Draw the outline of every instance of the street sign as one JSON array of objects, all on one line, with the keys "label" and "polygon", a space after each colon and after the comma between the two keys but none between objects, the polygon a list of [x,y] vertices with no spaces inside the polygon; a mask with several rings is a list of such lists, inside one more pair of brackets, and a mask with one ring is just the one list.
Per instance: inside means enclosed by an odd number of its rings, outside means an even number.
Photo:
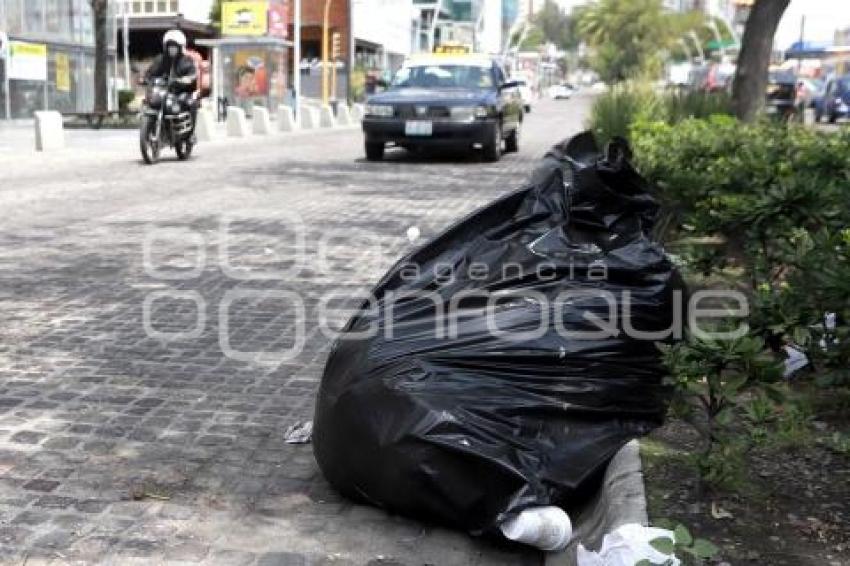
[{"label": "street sign", "polygon": [[268,9],[269,5],[267,0],[230,0],[222,3],[222,35],[229,36],[265,36],[268,31]]},{"label": "street sign", "polygon": [[8,48],[8,78],[18,80],[47,81],[48,70],[47,57],[47,45],[41,44],[17,41],[10,41]]},{"label": "street sign", "polygon": [[71,92],[70,67],[70,62],[68,54],[60,52],[55,52],[55,80],[56,90],[62,92]]},{"label": "street sign", "polygon": [[469,45],[457,43],[444,43],[434,47],[434,54],[450,55],[460,55],[472,53],[472,47]]}]

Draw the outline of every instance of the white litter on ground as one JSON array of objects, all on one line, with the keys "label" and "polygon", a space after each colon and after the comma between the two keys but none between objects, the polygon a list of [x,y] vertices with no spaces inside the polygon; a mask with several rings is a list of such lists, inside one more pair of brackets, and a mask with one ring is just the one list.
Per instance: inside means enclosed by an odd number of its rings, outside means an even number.
[{"label": "white litter on ground", "polygon": [[544,506],[540,507],[528,508],[515,517],[504,522],[500,528],[505,537],[510,540],[527,544],[548,552],[563,550],[569,543],[572,537],[572,524],[567,514],[557,506]]},{"label": "white litter on ground", "polygon": [[674,533],[668,530],[632,523],[621,526],[611,533],[605,535],[601,548],[598,552],[589,551],[579,543],[577,551],[577,566],[633,566],[642,560],[648,560],[654,564],[663,564],[671,566],[680,566],[680,561],[676,558],[663,554],[651,546],[650,541],[660,538],[667,538],[674,541]]}]

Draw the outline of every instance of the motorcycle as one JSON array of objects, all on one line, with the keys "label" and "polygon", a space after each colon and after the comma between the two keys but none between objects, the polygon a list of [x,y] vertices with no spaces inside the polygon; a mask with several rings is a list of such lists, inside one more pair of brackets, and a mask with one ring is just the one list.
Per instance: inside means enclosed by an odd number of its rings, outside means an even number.
[{"label": "motorcycle", "polygon": [[145,164],[155,164],[159,159],[163,145],[174,149],[180,160],[188,160],[194,148],[192,136],[194,128],[192,114],[189,106],[192,102],[189,96],[173,92],[172,86],[177,82],[170,82],[164,78],[156,78],[149,82],[143,106],[140,130],[140,148]]}]

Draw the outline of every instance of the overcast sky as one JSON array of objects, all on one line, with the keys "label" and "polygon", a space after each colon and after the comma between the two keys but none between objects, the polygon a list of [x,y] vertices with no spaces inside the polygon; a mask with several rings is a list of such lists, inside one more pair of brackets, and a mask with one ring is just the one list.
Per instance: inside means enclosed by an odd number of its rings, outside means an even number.
[{"label": "overcast sky", "polygon": [[[776,36],[777,46],[782,49],[787,49],[791,44],[799,39],[801,17],[806,14],[806,28],[805,37],[807,41],[832,41],[836,28],[843,28],[850,27],[850,0],[792,0],[786,12]],[[585,3],[589,0],[556,0],[563,8],[569,11],[575,6]]]},{"label": "overcast sky", "polygon": [[834,31],[838,28],[845,28],[850,27],[850,0],[792,0],[790,5],[786,12],[776,36],[777,46],[783,49],[789,48],[790,44],[799,39],[801,16],[806,15],[805,36],[806,41],[832,41],[834,37]]}]

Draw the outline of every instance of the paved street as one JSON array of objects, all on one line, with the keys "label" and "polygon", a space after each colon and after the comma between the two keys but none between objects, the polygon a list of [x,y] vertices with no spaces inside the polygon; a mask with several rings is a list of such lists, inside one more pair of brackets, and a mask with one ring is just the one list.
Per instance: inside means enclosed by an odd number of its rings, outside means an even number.
[{"label": "paved street", "polygon": [[312,418],[314,396],[331,342],[319,325],[323,297],[335,292],[330,319],[344,321],[345,313],[409,245],[407,229],[417,226],[425,239],[471,210],[518,186],[550,145],[580,130],[590,99],[540,102],[526,120],[521,151],[491,165],[477,159],[421,156],[393,150],[385,163],[364,162],[361,133],[355,129],[208,144],[188,164],[167,159],[156,167],[141,166],[134,132],[109,132],[103,143],[50,155],[0,152],[0,329],[0,563],[204,564],[313,566],[324,565],[533,565],[542,561],[538,554],[475,540],[458,533],[351,504],[333,492],[317,470],[310,445],[286,445],[281,437],[288,426]]}]

